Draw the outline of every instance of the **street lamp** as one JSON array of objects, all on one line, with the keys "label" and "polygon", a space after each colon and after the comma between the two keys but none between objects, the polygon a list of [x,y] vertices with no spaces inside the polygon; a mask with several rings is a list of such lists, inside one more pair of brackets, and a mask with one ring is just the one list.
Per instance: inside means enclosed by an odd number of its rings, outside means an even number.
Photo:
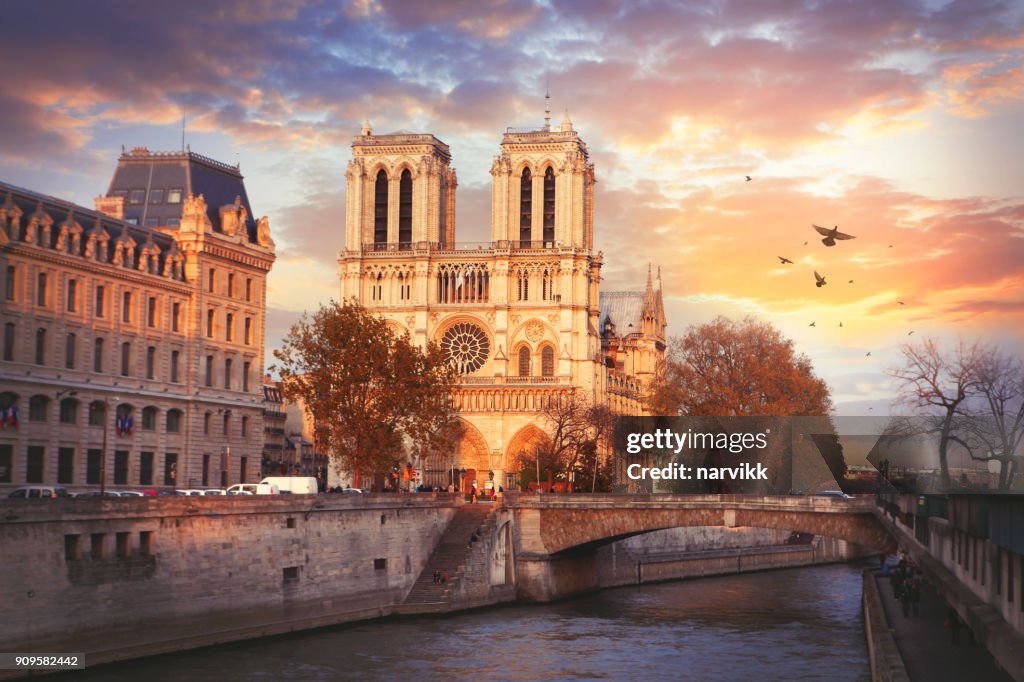
[{"label": "street lamp", "polygon": [[[101,400],[103,407],[103,437],[100,458],[100,496],[104,498],[105,492],[106,481],[108,436],[110,409],[110,403],[108,399]],[[95,403],[91,403],[89,409],[95,409]],[[119,397],[114,398],[115,403],[119,402]]]}]

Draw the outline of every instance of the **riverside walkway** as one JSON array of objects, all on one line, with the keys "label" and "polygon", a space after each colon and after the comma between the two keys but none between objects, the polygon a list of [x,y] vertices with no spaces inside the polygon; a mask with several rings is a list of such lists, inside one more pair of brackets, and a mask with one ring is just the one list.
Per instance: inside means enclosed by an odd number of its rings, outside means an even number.
[{"label": "riverside walkway", "polygon": [[984,646],[974,644],[966,627],[962,627],[959,634],[959,646],[953,646],[950,630],[944,627],[948,605],[930,584],[923,580],[918,616],[904,617],[901,603],[895,599],[889,579],[876,573],[876,579],[888,624],[894,631],[895,640],[911,681],[938,682],[949,680],[970,680],[974,682],[1012,682],[1012,677],[999,668]]}]

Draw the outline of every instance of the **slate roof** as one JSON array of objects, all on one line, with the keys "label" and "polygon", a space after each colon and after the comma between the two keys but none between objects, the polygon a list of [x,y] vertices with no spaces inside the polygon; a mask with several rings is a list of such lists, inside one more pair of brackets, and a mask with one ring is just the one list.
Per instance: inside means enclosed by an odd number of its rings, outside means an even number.
[{"label": "slate roof", "polygon": [[612,291],[599,293],[599,333],[603,333],[606,323],[610,319],[616,328],[616,333],[620,336],[624,336],[634,333],[640,333],[645,292],[641,291]]},{"label": "slate roof", "polygon": [[[185,196],[190,192],[196,196],[203,194],[208,208],[208,214],[215,232],[222,232],[219,211],[221,206],[233,203],[238,196],[247,213],[246,224],[250,242],[256,242],[256,224],[246,191],[243,177],[238,168],[188,150],[179,152],[152,152],[142,146],[121,154],[106,196],[111,197],[122,192],[126,195],[125,219],[135,219],[139,225],[145,225],[147,220],[156,219],[158,225],[168,225],[170,220],[180,220]],[[146,194],[141,204],[130,204],[131,190],[144,190]],[[182,202],[168,203],[168,190],[182,190]],[[159,197],[153,191],[163,191]]]}]

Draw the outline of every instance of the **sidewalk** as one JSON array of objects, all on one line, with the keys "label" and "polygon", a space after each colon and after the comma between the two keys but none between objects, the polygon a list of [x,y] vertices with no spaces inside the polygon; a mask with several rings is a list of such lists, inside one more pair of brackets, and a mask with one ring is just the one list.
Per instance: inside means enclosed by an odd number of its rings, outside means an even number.
[{"label": "sidewalk", "polygon": [[926,682],[935,682],[969,680],[973,682],[1012,682],[1012,678],[1004,671],[998,668],[989,652],[981,645],[970,645],[971,638],[966,627],[960,629],[960,646],[953,646],[950,631],[944,627],[948,605],[929,583],[922,581],[919,616],[904,617],[901,604],[895,599],[889,580],[876,572],[875,577],[889,626],[893,629],[896,642],[911,680]]}]

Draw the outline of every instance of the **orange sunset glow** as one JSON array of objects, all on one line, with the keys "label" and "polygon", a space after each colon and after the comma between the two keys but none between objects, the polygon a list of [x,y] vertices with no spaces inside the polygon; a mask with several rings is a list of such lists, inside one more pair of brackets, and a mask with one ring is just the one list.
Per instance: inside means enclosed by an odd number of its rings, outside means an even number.
[{"label": "orange sunset glow", "polygon": [[[456,240],[490,239],[490,164],[505,128],[542,126],[547,92],[554,123],[568,115],[588,145],[597,176],[593,227],[607,289],[642,287],[649,264],[661,274],[670,335],[719,315],[756,317],[776,325],[829,383],[839,414],[883,414],[895,395],[886,371],[897,363],[900,344],[919,338],[978,338],[1018,353],[1024,342],[1024,3],[869,0],[865,2],[599,2],[510,0],[419,3],[363,0],[349,3],[213,1],[192,12],[166,3],[7,3],[0,86],[0,180],[88,205],[104,192],[122,145],[174,151],[184,142],[201,154],[241,165],[254,211],[273,220],[278,259],[268,279],[268,346],[274,348],[301,312],[338,295],[336,254],[343,241],[345,169],[352,137],[368,118],[376,131],[430,132],[450,145],[458,177]],[[856,236],[826,248],[812,223]]]}]

